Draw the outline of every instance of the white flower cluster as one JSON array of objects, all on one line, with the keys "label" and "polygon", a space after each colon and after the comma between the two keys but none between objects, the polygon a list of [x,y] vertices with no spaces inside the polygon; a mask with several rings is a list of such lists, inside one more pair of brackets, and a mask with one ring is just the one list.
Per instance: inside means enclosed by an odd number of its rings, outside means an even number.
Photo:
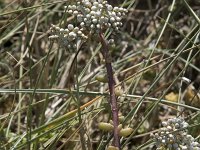
[{"label": "white flower cluster", "polygon": [[[99,33],[99,31],[104,31],[104,29],[111,28],[117,31],[122,24],[121,20],[122,20],[123,15],[124,16],[127,11],[126,9],[117,7],[113,7],[106,2],[108,1],[102,0],[81,0],[83,1],[78,1],[74,4],[76,5],[71,5],[65,6],[65,11],[69,14],[74,16],[75,18],[76,26],[75,28],[73,24],[68,24],[67,28],[65,29],[58,27],[54,25],[50,28],[52,35],[48,37],[51,39],[57,39],[60,44],[64,47],[68,48],[69,49],[73,48],[74,50],[77,46],[77,42],[79,41],[83,41],[87,39],[86,33]],[[115,43],[114,42],[114,41],[110,39],[109,44]]]},{"label": "white flower cluster", "polygon": [[82,29],[85,30],[89,31],[92,33],[98,33],[100,30],[108,28],[112,28],[116,30],[118,30],[121,25],[122,27],[122,21],[121,23],[122,18],[125,14],[127,11],[126,9],[117,7],[113,7],[106,2],[108,1],[101,0],[95,1],[97,0],[82,0],[81,2],[77,2],[77,4],[75,5],[71,5],[65,6],[67,12],[70,14],[75,16]]},{"label": "white flower cluster", "polygon": [[52,33],[51,37],[50,35],[49,38],[50,39],[57,39],[59,43],[63,46],[68,48],[69,49],[76,49],[77,45],[77,42],[80,40],[86,40],[87,38],[79,28],[80,27],[75,27],[71,24],[68,24],[67,28],[66,29],[58,27],[54,25],[52,25],[50,29]]},{"label": "white flower cluster", "polygon": [[187,133],[186,127],[188,126],[188,123],[185,122],[183,118],[179,117],[177,118],[170,119],[166,122],[162,122],[163,127],[159,132],[152,135],[156,143],[157,150],[160,149],[167,148],[173,150],[200,150],[200,144],[197,142],[195,142],[193,137]]}]

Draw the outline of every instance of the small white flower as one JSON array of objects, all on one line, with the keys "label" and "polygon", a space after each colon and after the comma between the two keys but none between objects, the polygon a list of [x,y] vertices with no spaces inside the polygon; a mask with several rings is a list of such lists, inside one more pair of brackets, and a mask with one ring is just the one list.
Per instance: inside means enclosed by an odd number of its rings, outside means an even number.
[{"label": "small white flower", "polygon": [[68,13],[71,14],[74,12],[72,10],[68,10]]},{"label": "small white flower", "polygon": [[76,33],[79,35],[82,35],[82,32],[80,30]]},{"label": "small white flower", "polygon": [[103,3],[103,0],[98,0],[99,3]]},{"label": "small white flower", "polygon": [[60,27],[55,27],[55,30],[60,31]]},{"label": "small white flower", "polygon": [[78,26],[77,28],[76,26],[74,29],[74,32],[78,32],[79,30]]},{"label": "small white flower", "polygon": [[111,5],[108,5],[107,8],[110,12],[113,8]]},{"label": "small white flower", "polygon": [[102,27],[100,26],[102,25],[98,24],[95,26],[99,29]]},{"label": "small white flower", "polygon": [[111,17],[110,20],[111,23],[115,22],[115,18],[113,17]]},{"label": "small white flower", "polygon": [[92,5],[92,4],[88,1],[84,3],[85,5],[86,6],[90,8]]},{"label": "small white flower", "polygon": [[104,7],[102,6],[104,5],[100,4],[97,6],[101,9]]},{"label": "small white flower", "polygon": [[71,32],[74,28],[73,24],[68,24],[68,28]]},{"label": "small white flower", "polygon": [[77,16],[77,20],[78,22],[82,22],[83,20],[83,15],[79,14]]},{"label": "small white flower", "polygon": [[60,32],[62,32],[63,34],[64,30],[63,28],[62,28],[60,28]]},{"label": "small white flower", "polygon": [[71,8],[73,10],[77,9],[76,8],[76,5],[72,5]]},{"label": "small white flower", "polygon": [[85,25],[84,21],[83,23],[82,21],[80,24],[81,27],[84,27]]},{"label": "small white flower", "polygon": [[96,12],[95,11],[91,11],[90,13],[93,17],[94,16]]},{"label": "small white flower", "polygon": [[84,22],[87,22],[88,19],[86,18],[84,18]]},{"label": "small white flower", "polygon": [[71,47],[70,43],[67,47],[70,49]]},{"label": "small white flower", "polygon": [[113,10],[117,12],[119,12],[119,10],[120,12],[119,7],[114,7]]},{"label": "small white flower", "polygon": [[114,44],[114,39],[111,39],[107,42],[110,44]]},{"label": "small white flower", "polygon": [[87,14],[86,17],[88,19],[90,19],[91,15],[89,14]]},{"label": "small white flower", "polygon": [[92,11],[96,11],[97,9],[97,7],[96,6],[92,6],[91,9]]},{"label": "small white flower", "polygon": [[88,9],[87,7],[85,10],[86,13],[89,13],[90,11],[89,7]]},{"label": "small white flower", "polygon": [[96,2],[93,2],[93,5],[98,7],[98,4],[100,3]]},{"label": "small white flower", "polygon": [[92,23],[90,26],[93,30],[95,27]]},{"label": "small white flower", "polygon": [[56,39],[60,37],[57,35],[53,35],[48,37],[50,38],[48,39]]},{"label": "small white flower", "polygon": [[69,30],[68,29],[64,29],[64,33],[69,33]]},{"label": "small white flower", "polygon": [[95,25],[98,21],[97,19],[93,19],[92,21]]},{"label": "small white flower", "polygon": [[102,16],[101,15],[101,11],[98,11],[94,14],[98,17]]},{"label": "small white flower", "polygon": [[77,33],[71,32],[70,32],[68,36],[68,40],[71,41],[75,40],[77,35],[75,34]]},{"label": "small white flower", "polygon": [[76,15],[74,16],[78,15],[78,11],[76,10],[73,12],[73,15]]}]

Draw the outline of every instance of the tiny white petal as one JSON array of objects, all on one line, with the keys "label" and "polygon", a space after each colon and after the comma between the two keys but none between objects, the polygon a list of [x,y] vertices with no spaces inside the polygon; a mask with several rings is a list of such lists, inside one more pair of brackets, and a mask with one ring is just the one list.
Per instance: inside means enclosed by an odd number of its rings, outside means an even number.
[{"label": "tiny white petal", "polygon": [[74,29],[74,26],[72,24],[68,24],[68,28],[70,31]]}]

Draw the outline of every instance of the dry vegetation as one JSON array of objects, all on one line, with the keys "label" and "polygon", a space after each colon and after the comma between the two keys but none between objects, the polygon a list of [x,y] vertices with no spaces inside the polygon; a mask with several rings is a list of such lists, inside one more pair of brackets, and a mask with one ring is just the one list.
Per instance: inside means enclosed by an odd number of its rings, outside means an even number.
[{"label": "dry vegetation", "polygon": [[[111,142],[112,134],[100,131],[97,126],[100,121],[109,122],[111,118],[111,110],[107,100],[109,96],[107,83],[98,82],[95,77],[106,74],[103,57],[100,52],[100,43],[93,35],[91,39],[85,43],[77,57],[77,63],[73,61],[77,53],[76,51],[68,51],[55,42],[51,42],[48,38],[51,24],[66,26],[68,21],[73,21],[73,17],[63,18],[64,6],[71,4],[73,1],[14,0],[0,0],[0,7],[0,149],[4,150],[17,149],[41,149],[76,150],[81,149],[80,134],[84,135],[84,143],[87,150],[103,150]],[[111,0],[107,2],[114,6],[118,6],[122,4],[124,8],[128,8],[127,16],[123,18],[123,26],[119,32],[111,35],[115,40],[115,44],[110,49],[116,85],[116,92],[120,93],[117,98],[120,114],[126,117],[122,125],[131,127],[135,130],[129,137],[121,138],[122,149],[156,149],[149,133],[156,132],[161,126],[161,122],[180,115],[190,124],[189,133],[199,140],[200,130],[200,101],[199,97],[200,67],[200,34],[199,30],[200,22],[200,2],[196,0]],[[80,113],[76,113],[81,108],[82,123],[79,122]]]}]

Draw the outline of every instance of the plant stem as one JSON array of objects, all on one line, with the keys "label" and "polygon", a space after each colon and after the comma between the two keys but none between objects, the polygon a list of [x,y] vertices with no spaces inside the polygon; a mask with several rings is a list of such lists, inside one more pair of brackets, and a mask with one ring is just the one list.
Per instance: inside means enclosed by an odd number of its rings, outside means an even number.
[{"label": "plant stem", "polygon": [[114,146],[119,148],[120,150],[120,143],[118,131],[118,123],[119,125],[118,116],[118,112],[117,101],[115,93],[115,84],[113,76],[113,71],[111,63],[111,56],[109,52],[108,45],[105,39],[104,38],[102,33],[100,31],[99,35],[101,44],[102,44],[103,49],[101,51],[105,60],[105,64],[107,72],[108,79],[108,83],[110,95],[110,101],[109,101],[112,111],[112,116],[114,127],[114,131],[113,131],[114,136],[113,143]]}]

